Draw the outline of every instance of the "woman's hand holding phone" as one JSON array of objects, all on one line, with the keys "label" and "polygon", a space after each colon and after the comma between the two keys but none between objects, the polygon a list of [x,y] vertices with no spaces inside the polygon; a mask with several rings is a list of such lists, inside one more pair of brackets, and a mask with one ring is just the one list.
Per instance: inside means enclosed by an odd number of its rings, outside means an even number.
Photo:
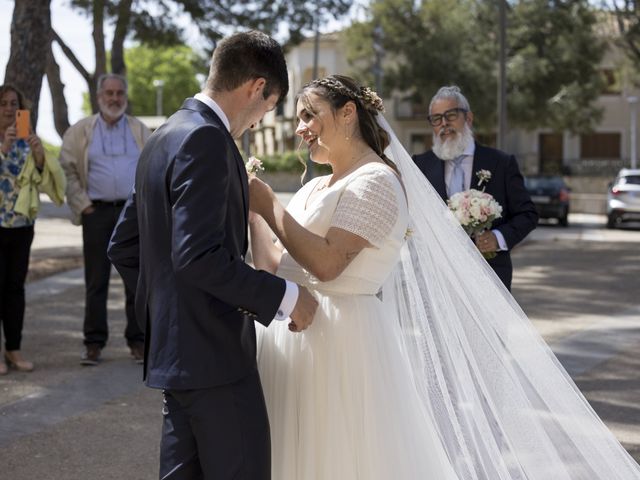
[{"label": "woman's hand holding phone", "polygon": [[29,110],[19,109],[16,112],[16,130],[18,139],[27,139],[30,134],[30,114]]}]

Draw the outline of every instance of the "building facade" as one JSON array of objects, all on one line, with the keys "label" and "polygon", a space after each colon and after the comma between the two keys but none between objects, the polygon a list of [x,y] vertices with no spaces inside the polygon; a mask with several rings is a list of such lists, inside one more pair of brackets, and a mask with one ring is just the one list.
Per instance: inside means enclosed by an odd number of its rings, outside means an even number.
[{"label": "building facade", "polygon": [[[603,109],[603,117],[593,132],[574,136],[568,132],[556,132],[542,128],[532,131],[509,129],[506,139],[506,150],[516,155],[523,171],[526,175],[541,174],[562,174],[572,177],[600,177],[609,179],[621,168],[632,164],[634,138],[638,138],[638,123],[633,120],[637,112],[639,92],[627,86],[633,83],[622,75],[623,54],[615,46],[614,42],[609,42],[610,46],[600,66],[607,84],[596,104]],[[291,94],[277,111],[269,113],[258,128],[252,133],[251,148],[256,155],[267,155],[296,149],[298,145],[295,135],[295,94],[302,86],[313,78],[336,73],[349,74],[351,70],[346,60],[339,32],[320,36],[317,45],[317,67],[314,73],[316,52],[315,41],[312,37],[287,53]],[[385,116],[400,140],[412,154],[422,152],[431,147],[431,129],[427,122],[425,107],[405,101],[399,96],[385,99],[386,112]],[[495,135],[479,138],[482,143],[491,144],[495,142]],[[600,183],[594,189],[602,189]]]}]

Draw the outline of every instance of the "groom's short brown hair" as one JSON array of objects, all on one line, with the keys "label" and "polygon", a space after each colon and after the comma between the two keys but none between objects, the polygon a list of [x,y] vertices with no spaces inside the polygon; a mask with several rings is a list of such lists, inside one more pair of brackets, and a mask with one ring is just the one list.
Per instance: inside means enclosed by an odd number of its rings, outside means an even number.
[{"label": "groom's short brown hair", "polygon": [[286,63],[281,46],[272,38],[261,32],[253,30],[252,31],[237,33],[220,41],[213,53],[209,75],[205,87],[212,92],[231,91],[249,80],[264,78],[266,82],[264,93],[265,100],[274,93],[279,94],[278,103],[282,101],[288,93],[289,87]]}]

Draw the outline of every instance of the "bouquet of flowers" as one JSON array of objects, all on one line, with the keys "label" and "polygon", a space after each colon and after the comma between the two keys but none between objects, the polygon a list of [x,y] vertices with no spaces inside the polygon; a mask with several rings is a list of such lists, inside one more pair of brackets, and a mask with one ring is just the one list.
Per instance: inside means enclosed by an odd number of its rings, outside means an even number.
[{"label": "bouquet of flowers", "polygon": [[[501,216],[502,208],[492,195],[475,189],[470,189],[453,195],[448,201],[448,206],[467,234],[472,237],[483,232],[490,227],[493,221]],[[497,254],[493,253],[484,253],[485,258],[492,258]]]}]

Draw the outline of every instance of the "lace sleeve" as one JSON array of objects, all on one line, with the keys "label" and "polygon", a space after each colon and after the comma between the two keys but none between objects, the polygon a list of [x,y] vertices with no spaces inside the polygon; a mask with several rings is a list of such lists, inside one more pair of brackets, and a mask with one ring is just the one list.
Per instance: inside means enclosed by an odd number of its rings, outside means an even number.
[{"label": "lace sleeve", "polygon": [[375,246],[379,246],[382,242],[391,232],[398,218],[399,213],[398,200],[392,180],[389,176],[394,174],[386,170],[376,169],[359,175],[349,182],[345,188],[332,219],[331,226],[348,231],[365,239]]}]

